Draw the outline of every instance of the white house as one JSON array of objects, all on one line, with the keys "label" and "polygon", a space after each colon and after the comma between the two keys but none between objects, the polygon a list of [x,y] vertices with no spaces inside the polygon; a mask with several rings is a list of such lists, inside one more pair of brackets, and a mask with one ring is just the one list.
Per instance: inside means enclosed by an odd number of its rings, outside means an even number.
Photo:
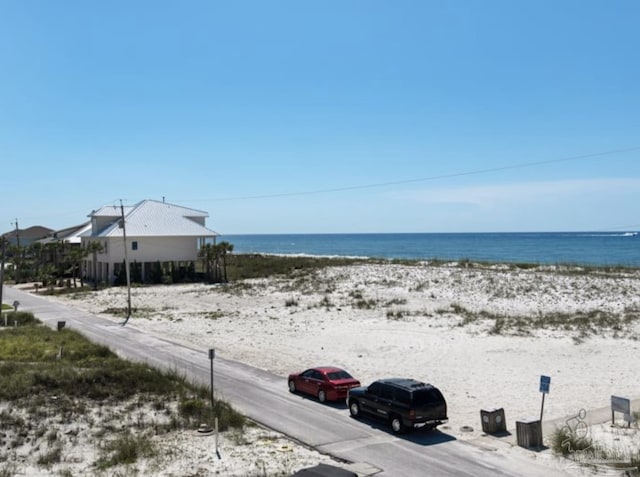
[{"label": "white house", "polygon": [[[126,257],[130,267],[130,271],[142,281],[149,281],[160,265],[165,274],[170,270],[185,269],[195,265],[200,247],[208,241],[214,243],[218,234],[205,226],[206,212],[152,200],[144,200],[133,206],[106,206],[89,214],[91,229],[81,237],[83,247],[88,247],[91,242],[99,242],[102,246],[102,251],[89,255],[82,265],[87,279],[111,284],[121,272],[125,259],[125,241],[124,237],[126,233]],[[124,215],[124,228],[122,221]]]}]

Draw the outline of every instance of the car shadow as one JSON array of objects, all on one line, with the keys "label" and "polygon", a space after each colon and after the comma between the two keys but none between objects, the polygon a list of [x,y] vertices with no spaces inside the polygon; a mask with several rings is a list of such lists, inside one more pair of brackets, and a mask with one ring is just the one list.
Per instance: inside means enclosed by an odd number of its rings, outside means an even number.
[{"label": "car shadow", "polygon": [[346,400],[334,401],[326,401],[323,403],[319,401],[317,397],[311,395],[305,394],[298,392],[294,392],[293,395],[301,398],[307,400],[326,406],[339,410],[344,410],[348,409],[346,402]]},{"label": "car shadow", "polygon": [[446,433],[436,428],[431,430],[420,428],[414,429],[401,434],[397,434],[392,431],[389,425],[386,421],[372,417],[364,417],[354,418],[351,416],[352,419],[367,425],[372,428],[383,431],[396,437],[419,445],[428,446],[435,445],[457,440],[456,437]]}]

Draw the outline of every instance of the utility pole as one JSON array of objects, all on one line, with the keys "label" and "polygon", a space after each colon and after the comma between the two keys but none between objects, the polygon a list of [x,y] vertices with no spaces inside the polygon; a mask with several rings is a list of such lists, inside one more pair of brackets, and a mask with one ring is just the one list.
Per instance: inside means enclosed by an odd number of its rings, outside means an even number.
[{"label": "utility pole", "polygon": [[121,226],[123,231],[124,251],[124,257],[126,278],[127,290],[127,315],[124,322],[123,321],[122,326],[126,325],[131,315],[131,296],[130,277],[130,273],[127,252],[127,243],[124,211],[122,201],[121,199]]},{"label": "utility pole", "polygon": [[[13,260],[15,269],[15,282],[20,284],[20,274],[21,258],[21,253],[19,235],[19,229],[18,220],[16,217],[15,222],[16,246],[16,255]],[[18,260],[15,260],[17,256]]]},{"label": "utility pole", "polygon": [[16,217],[15,221],[16,231],[16,241],[18,249],[20,247],[19,234],[19,229],[18,220]]},{"label": "utility pole", "polygon": [[0,239],[2,249],[1,253],[0,270],[0,317],[2,313],[2,305],[4,277],[5,260],[6,244],[6,240],[3,234]]}]

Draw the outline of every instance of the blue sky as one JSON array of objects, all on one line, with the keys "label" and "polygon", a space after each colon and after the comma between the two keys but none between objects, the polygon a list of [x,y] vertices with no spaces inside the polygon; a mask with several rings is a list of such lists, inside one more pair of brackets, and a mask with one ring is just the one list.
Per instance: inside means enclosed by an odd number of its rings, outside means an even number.
[{"label": "blue sky", "polygon": [[640,230],[640,66],[639,1],[552,0],[360,1],[99,1],[0,0],[0,157],[2,185],[0,232],[9,231],[17,218],[21,227],[44,225],[55,229],[81,223],[93,208],[154,198],[209,212],[208,226],[220,233],[430,232]]}]

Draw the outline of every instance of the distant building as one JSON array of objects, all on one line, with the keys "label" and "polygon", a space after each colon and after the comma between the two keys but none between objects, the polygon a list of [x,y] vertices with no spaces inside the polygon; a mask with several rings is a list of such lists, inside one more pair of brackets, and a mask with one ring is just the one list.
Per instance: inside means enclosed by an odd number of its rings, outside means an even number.
[{"label": "distant building", "polygon": [[86,233],[91,229],[91,223],[88,221],[82,224],[53,231],[45,237],[35,242],[42,245],[41,256],[43,262],[53,264],[57,269],[58,264],[63,263],[71,251],[81,247],[81,236]]},{"label": "distant building", "polygon": [[12,230],[2,234],[10,245],[20,245],[21,247],[25,247],[36,241],[45,237],[54,231],[53,230],[42,226],[32,226],[24,229]]}]

